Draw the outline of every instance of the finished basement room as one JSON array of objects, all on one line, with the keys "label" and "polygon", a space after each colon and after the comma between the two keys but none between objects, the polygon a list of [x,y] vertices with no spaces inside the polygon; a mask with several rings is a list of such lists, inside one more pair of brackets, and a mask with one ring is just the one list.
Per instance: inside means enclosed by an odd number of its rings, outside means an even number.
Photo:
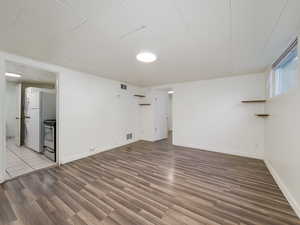
[{"label": "finished basement room", "polygon": [[0,130],[0,225],[300,225],[300,69],[299,65],[300,43],[300,0],[118,0],[0,0]]}]

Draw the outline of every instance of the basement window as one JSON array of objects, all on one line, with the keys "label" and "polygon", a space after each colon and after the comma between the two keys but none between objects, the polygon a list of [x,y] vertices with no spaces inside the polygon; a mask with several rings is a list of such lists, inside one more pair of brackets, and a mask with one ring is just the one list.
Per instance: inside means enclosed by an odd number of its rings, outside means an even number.
[{"label": "basement window", "polygon": [[273,65],[272,68],[272,72],[270,76],[268,81],[269,85],[269,93],[270,97],[277,96],[281,95],[288,92],[291,89],[293,89],[297,87],[299,82],[299,72],[298,65],[299,61],[298,57],[297,40],[295,40],[292,44],[279,58]]}]

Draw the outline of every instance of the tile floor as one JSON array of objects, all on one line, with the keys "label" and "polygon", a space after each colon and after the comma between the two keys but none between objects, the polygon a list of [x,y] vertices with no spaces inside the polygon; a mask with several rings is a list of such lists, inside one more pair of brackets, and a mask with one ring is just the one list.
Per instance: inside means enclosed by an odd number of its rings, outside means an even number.
[{"label": "tile floor", "polygon": [[6,146],[7,152],[7,167],[6,171],[8,179],[9,178],[13,178],[33,171],[36,170],[48,167],[55,165],[55,162],[52,161],[47,158],[43,155],[35,152],[25,147],[20,147],[16,146],[13,139],[8,139],[7,142]]}]

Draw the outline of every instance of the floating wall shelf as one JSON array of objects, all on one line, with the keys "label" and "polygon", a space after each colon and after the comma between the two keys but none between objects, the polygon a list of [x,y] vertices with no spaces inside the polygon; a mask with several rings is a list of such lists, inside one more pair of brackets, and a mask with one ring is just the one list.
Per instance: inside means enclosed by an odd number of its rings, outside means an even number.
[{"label": "floating wall shelf", "polygon": [[150,106],[152,104],[138,104],[141,106]]},{"label": "floating wall shelf", "polygon": [[136,97],[145,98],[147,96],[141,95],[135,94],[137,95],[133,95]]},{"label": "floating wall shelf", "polygon": [[243,103],[264,103],[267,101],[264,99],[260,99],[258,100],[246,100],[240,101]]},{"label": "floating wall shelf", "polygon": [[271,115],[267,114],[256,114],[256,116],[261,117],[267,117]]}]

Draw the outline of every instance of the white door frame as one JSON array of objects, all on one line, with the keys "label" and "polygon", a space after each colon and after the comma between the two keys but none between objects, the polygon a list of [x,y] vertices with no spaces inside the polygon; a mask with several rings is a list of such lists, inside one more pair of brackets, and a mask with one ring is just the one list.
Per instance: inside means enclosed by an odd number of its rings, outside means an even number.
[{"label": "white door frame", "polygon": [[[6,88],[5,71],[6,73],[5,65],[6,61],[10,61],[22,64],[28,66],[48,71],[56,74],[56,118],[58,126],[56,128],[56,162],[59,167],[61,165],[60,156],[60,140],[59,140],[61,124],[61,116],[60,111],[61,109],[60,92],[61,94],[59,82],[61,75],[59,71],[60,70],[48,68],[52,66],[46,64],[37,62],[29,59],[13,55],[3,53],[3,56],[1,52],[0,53],[0,90],[2,85],[4,87],[3,92],[5,93]],[[1,128],[0,135],[0,139],[1,137],[0,144],[0,183],[4,182],[7,179],[5,171],[7,167],[6,144],[6,134],[5,121],[6,123],[5,112],[6,108],[5,101],[5,95],[0,94],[0,104],[2,104],[0,115],[0,130]],[[3,69],[1,68],[3,65]],[[57,66],[53,66],[54,68]]]}]

